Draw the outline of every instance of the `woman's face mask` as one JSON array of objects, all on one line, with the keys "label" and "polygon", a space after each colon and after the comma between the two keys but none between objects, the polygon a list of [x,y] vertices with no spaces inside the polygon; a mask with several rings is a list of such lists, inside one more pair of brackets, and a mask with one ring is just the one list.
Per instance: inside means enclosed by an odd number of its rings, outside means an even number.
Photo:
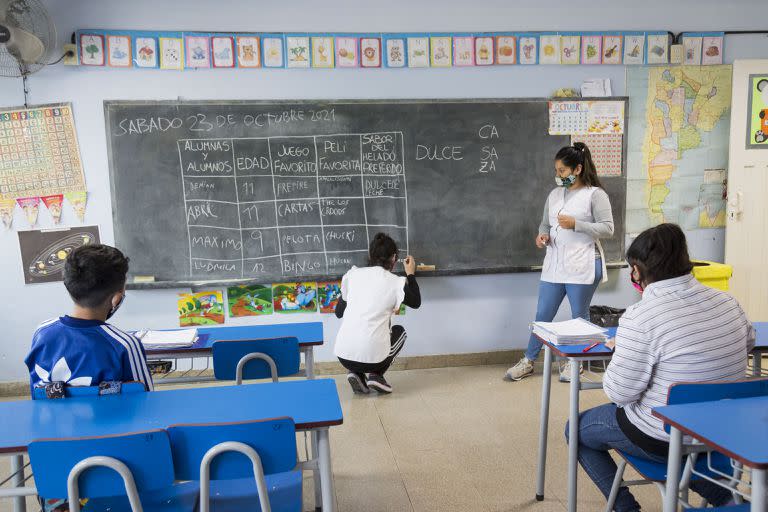
[{"label": "woman's face mask", "polygon": [[576,176],[572,174],[564,178],[559,177],[561,176],[556,176],[555,179],[556,184],[561,187],[570,188],[576,181]]}]

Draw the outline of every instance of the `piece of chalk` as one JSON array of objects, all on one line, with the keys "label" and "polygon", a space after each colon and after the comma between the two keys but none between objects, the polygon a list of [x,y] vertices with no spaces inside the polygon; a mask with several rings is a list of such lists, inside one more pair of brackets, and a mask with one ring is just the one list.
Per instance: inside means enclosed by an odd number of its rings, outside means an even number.
[{"label": "piece of chalk", "polygon": [[436,268],[436,266],[434,265],[419,264],[418,266],[417,264],[417,270],[428,271],[434,271]]},{"label": "piece of chalk", "polygon": [[139,275],[135,276],[134,277],[133,282],[136,283],[150,283],[155,281],[155,276]]}]

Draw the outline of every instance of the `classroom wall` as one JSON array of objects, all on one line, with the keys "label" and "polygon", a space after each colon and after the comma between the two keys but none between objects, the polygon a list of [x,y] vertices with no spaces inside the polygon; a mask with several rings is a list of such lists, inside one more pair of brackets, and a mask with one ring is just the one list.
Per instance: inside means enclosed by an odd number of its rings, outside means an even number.
[{"label": "classroom wall", "polygon": [[[79,0],[75,2],[44,0],[55,22],[62,44],[77,28],[238,31],[435,31],[667,29],[671,30],[764,29],[764,0],[742,0],[735,9],[718,0],[649,0],[641,4],[599,0],[577,7],[569,0],[550,0],[545,8],[515,0],[478,0],[471,2],[393,0],[376,3],[335,0],[278,2],[177,0],[151,1]],[[178,72],[71,68],[55,65],[28,78],[29,104],[72,101],[89,194],[86,224],[100,224],[102,241],[113,242],[102,100],[111,99],[241,99],[533,97],[549,96],[557,87],[578,87],[584,78],[610,77],[615,94],[624,94],[624,67],[551,66],[433,70],[326,70],[214,71]],[[527,342],[527,326],[535,313],[538,273],[426,278],[420,280],[424,302],[420,311],[411,311],[401,320],[410,334],[403,355],[460,353],[522,348]],[[0,231],[0,288],[5,306],[0,312],[5,333],[0,340],[0,382],[26,379],[22,362],[36,324],[69,310],[70,304],[62,283],[23,285],[16,231]],[[113,322],[124,328],[162,328],[176,325],[176,290],[131,291]],[[601,286],[593,303],[626,306],[637,299],[626,271],[610,271],[608,284]],[[728,37],[725,59],[768,57],[768,40],[763,36]],[[701,231],[691,234],[692,253],[699,258],[722,259],[722,231]],[[21,79],[0,78],[0,107],[24,104]],[[324,320],[327,340],[333,340],[339,321],[326,315],[302,315],[300,320]],[[319,349],[317,360],[333,360],[331,343]],[[63,225],[77,225],[69,208],[64,208]],[[41,207],[39,227],[51,227],[47,211]],[[272,322],[299,320],[275,315],[259,321]],[[17,229],[26,225],[20,213],[14,223]],[[538,212],[520,222],[539,222]]]}]

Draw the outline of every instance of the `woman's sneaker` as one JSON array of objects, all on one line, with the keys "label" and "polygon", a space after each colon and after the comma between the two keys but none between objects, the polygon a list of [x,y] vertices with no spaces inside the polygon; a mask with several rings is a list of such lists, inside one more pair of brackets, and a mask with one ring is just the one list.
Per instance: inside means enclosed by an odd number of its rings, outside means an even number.
[{"label": "woman's sneaker", "polygon": [[392,388],[382,375],[372,373],[368,375],[367,384],[368,388],[373,389],[379,393],[388,394],[392,392]]},{"label": "woman's sneaker", "polygon": [[352,389],[355,394],[369,394],[370,390],[366,384],[366,380],[364,374],[358,373],[353,373],[349,372],[347,376],[347,379]]},{"label": "woman's sneaker", "polygon": [[533,362],[525,357],[523,357],[517,364],[507,370],[504,377],[504,380],[509,381],[518,381],[533,374],[534,370],[534,366]]}]

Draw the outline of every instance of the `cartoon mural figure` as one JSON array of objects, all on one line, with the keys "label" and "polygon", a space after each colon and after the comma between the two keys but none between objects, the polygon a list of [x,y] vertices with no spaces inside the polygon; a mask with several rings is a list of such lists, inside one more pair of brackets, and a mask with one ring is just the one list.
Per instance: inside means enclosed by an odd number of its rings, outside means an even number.
[{"label": "cartoon mural figure", "polygon": [[332,303],[340,297],[341,293],[338,285],[329,283],[325,285],[325,295],[321,302],[321,307],[326,308],[330,307]]},{"label": "cartoon mural figure", "polygon": [[316,295],[316,290],[310,287],[306,287],[303,283],[296,286],[296,303],[301,307],[308,307]]}]

